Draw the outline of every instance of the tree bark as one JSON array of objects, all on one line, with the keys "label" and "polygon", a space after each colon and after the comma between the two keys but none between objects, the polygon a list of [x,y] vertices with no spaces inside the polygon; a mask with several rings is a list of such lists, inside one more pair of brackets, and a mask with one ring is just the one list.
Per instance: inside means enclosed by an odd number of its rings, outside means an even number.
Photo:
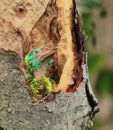
[{"label": "tree bark", "polygon": [[[80,28],[80,19],[76,9],[75,2],[72,0],[28,0],[24,1],[18,0],[13,1],[11,0],[5,0],[0,3],[1,8],[0,11],[0,63],[0,117],[0,129],[9,130],[87,130],[91,128],[93,124],[93,117],[96,112],[95,107],[98,103],[94,95],[90,86],[90,82],[88,76],[87,61],[87,54],[84,48],[83,43],[85,39],[85,35]],[[55,63],[56,71],[52,70],[55,78],[56,72],[57,72],[58,77],[56,81],[57,85],[56,89],[52,91],[49,95],[40,101],[33,103],[32,100],[32,94],[29,87],[26,83],[26,79],[24,75],[25,70],[24,59],[26,55],[31,49],[41,45],[46,46],[58,46],[58,53],[54,56],[56,61]]]}]

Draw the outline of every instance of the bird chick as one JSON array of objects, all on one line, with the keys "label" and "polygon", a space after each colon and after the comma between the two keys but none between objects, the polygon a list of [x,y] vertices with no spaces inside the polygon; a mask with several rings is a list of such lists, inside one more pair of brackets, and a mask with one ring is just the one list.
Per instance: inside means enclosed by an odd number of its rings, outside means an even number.
[{"label": "bird chick", "polygon": [[49,67],[54,61],[54,58],[53,60],[52,55],[56,52],[57,48],[58,47],[39,47],[32,49],[25,58],[26,68],[27,69],[26,73],[30,86],[31,89],[33,94],[35,94],[39,96],[43,97],[49,94],[52,90],[52,85],[51,81],[53,81],[48,77],[46,77],[46,72]]}]

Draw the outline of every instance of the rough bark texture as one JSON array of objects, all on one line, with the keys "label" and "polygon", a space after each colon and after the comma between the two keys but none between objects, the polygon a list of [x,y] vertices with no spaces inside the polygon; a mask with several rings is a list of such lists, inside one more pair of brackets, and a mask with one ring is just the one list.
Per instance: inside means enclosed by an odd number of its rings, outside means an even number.
[{"label": "rough bark texture", "polygon": [[18,67],[20,60],[20,59],[16,54],[12,53],[1,52],[0,55],[0,62],[1,60],[0,67],[0,100],[0,126],[1,126],[6,130],[33,130],[31,129],[38,130],[85,130],[89,129],[92,125],[91,114],[91,108],[88,103],[88,101],[86,95],[85,87],[86,83],[86,79],[83,80],[83,81],[78,88],[76,92],[72,94],[66,93],[62,93],[56,94],[55,99],[54,101],[37,104],[33,104],[30,102],[30,98],[24,81],[22,77],[24,76],[22,74]]},{"label": "rough bark texture", "polygon": [[[98,104],[91,90],[89,81],[88,76],[86,60],[86,54],[83,47],[84,37],[83,33],[81,33],[79,23],[79,16],[74,12],[75,6],[73,1],[69,0],[62,2],[61,0],[43,1],[39,0],[35,1],[30,0],[24,1],[5,1],[0,3],[2,8],[0,10],[1,19],[0,22],[0,61],[0,127],[6,130],[86,130],[90,129],[93,123],[92,119],[94,113],[94,107]],[[58,45],[59,48],[57,57],[58,61],[57,66],[58,71],[58,75],[61,76],[59,80],[58,90],[62,91],[54,92],[49,96],[47,100],[41,103],[32,103],[25,82],[23,73],[19,67],[22,62],[24,57],[30,49],[40,45],[44,45],[49,46]],[[63,3],[66,5],[63,8]],[[21,67],[22,70],[23,63]]]}]

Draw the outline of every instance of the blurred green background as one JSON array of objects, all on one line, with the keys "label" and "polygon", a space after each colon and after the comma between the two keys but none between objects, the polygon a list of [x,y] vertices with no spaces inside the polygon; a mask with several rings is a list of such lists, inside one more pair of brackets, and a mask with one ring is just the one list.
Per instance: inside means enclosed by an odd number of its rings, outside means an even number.
[{"label": "blurred green background", "polygon": [[85,32],[88,37],[86,41],[85,40],[85,45],[87,49],[88,53],[88,60],[89,72],[91,83],[92,86],[96,96],[97,96],[99,103],[100,112],[97,114],[94,120],[94,126],[91,130],[113,130],[113,81],[113,1],[111,0],[76,0],[77,2],[77,7],[81,15],[81,17],[82,23],[81,21],[82,28]]}]

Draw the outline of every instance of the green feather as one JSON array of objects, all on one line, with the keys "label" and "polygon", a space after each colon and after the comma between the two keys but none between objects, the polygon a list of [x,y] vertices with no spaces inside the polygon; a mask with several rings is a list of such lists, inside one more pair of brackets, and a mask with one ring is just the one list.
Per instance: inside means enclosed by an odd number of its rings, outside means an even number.
[{"label": "green feather", "polygon": [[48,94],[49,93],[52,91],[52,86],[50,78],[49,78],[45,76],[43,78],[43,82],[47,83],[46,84]]},{"label": "green feather", "polygon": [[28,55],[25,57],[25,62],[28,70],[31,72],[32,72],[40,67],[40,62],[32,56]]},{"label": "green feather", "polygon": [[38,80],[36,78],[32,78],[34,79],[30,82],[30,86],[33,94],[36,95],[42,95],[42,97],[48,95],[52,90],[52,84],[49,78],[45,76],[43,76],[42,79]]}]

